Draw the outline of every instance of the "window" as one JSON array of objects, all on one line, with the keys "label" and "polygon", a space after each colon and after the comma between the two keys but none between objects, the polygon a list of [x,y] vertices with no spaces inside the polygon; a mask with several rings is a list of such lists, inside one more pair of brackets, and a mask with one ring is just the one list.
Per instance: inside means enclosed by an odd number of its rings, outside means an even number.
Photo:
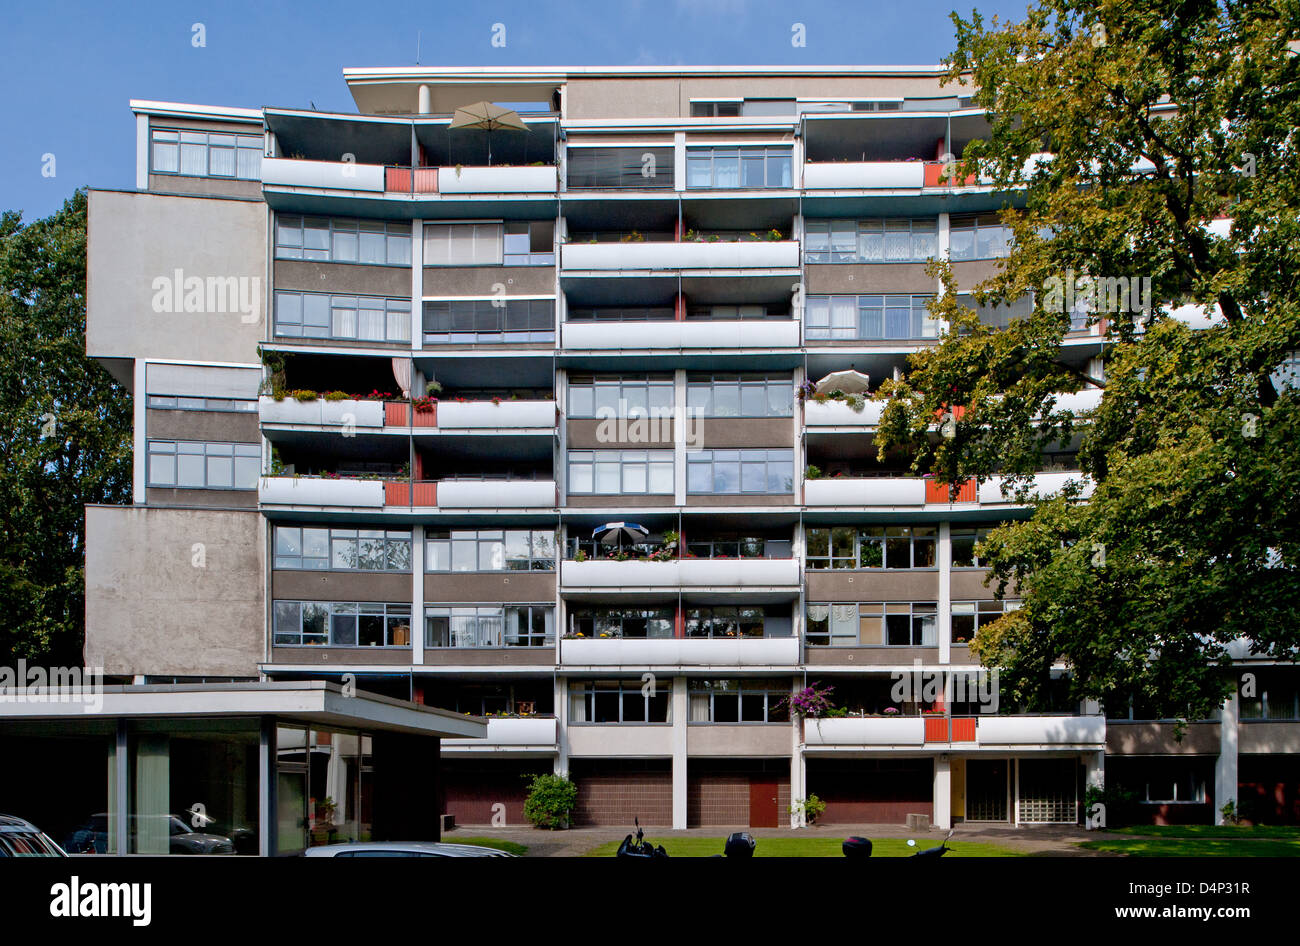
[{"label": "window", "polygon": [[792,187],[791,152],[790,147],[718,147],[714,148],[688,148],[687,153],[687,189],[780,188]]},{"label": "window", "polygon": [[593,188],[628,189],[672,189],[674,185],[674,149],[669,146],[640,148],[601,148],[569,147],[567,154],[568,187],[572,189]]},{"label": "window", "polygon": [[[1032,314],[1034,306],[1034,296],[1026,293],[1013,302],[991,300],[981,304],[973,294],[959,293],[957,299],[958,304],[973,309],[981,323],[993,328],[1006,328],[1012,320],[1027,318]],[[1080,310],[1081,314],[1074,312],[1071,316],[1072,331],[1086,326],[1087,313]]]},{"label": "window", "polygon": [[658,416],[669,416],[674,406],[674,383],[671,376],[636,376],[630,377],[573,375],[569,381],[569,416],[580,418],[641,415],[648,416],[653,412]]},{"label": "window", "polygon": [[211,489],[256,489],[261,468],[261,448],[259,444],[149,440],[148,446],[148,486]]},{"label": "window", "polygon": [[689,377],[687,381],[687,407],[704,417],[787,417],[793,414],[793,387],[791,378],[756,375],[706,375]]},{"label": "window", "polygon": [[259,135],[242,135],[154,128],[151,135],[151,170],[156,173],[190,176],[219,177],[249,180],[260,180],[260,164],[263,152],[263,138]]},{"label": "window", "polygon": [[933,296],[925,295],[807,296],[805,316],[807,339],[855,339],[872,340],[937,338],[939,321],[930,315],[926,305]]},{"label": "window", "polygon": [[609,495],[614,494],[673,494],[674,455],[672,450],[596,450],[592,451],[569,451],[568,490],[571,494]]},{"label": "window", "polygon": [[671,307],[601,307],[603,308],[569,309],[565,320],[574,322],[671,321],[675,319],[675,310]]},{"label": "window", "polygon": [[425,612],[425,646],[432,648],[473,648],[540,647],[554,643],[554,606],[549,604],[529,605],[465,605],[426,607]]},{"label": "window", "polygon": [[776,610],[759,606],[716,606],[688,608],[685,613],[685,634],[691,638],[747,638],[778,637],[788,636],[785,622]]},{"label": "window", "polygon": [[808,220],[805,229],[805,262],[818,263],[924,262],[938,255],[937,221],[929,218],[915,219],[874,219],[862,220]]},{"label": "window", "polygon": [[302,292],[275,291],[275,331],[278,336],[385,342],[410,342],[410,304],[409,300],[363,296],[349,296]]},{"label": "window", "polygon": [[844,646],[896,646],[929,647],[937,646],[937,616],[935,602],[874,602],[857,604],[809,603],[806,612],[806,638],[808,644]]},{"label": "window", "polygon": [[276,646],[403,647],[410,645],[411,607],[407,605],[361,602],[277,601],[273,605],[274,642]]},{"label": "window", "polygon": [[723,558],[792,558],[792,542],[788,539],[776,539],[757,536],[733,536],[735,537],[687,538],[686,552],[689,557],[706,559]]},{"label": "window", "polygon": [[505,223],[503,254],[504,265],[555,265],[554,244],[554,220],[511,223]]},{"label": "window", "polygon": [[975,547],[979,542],[983,541],[992,530],[987,528],[953,528],[951,532],[952,568],[967,568],[988,567],[988,562],[980,560],[975,553]]},{"label": "window", "polygon": [[935,568],[936,564],[937,529],[933,527],[825,527],[807,529],[807,567],[811,569],[878,569]]},{"label": "window", "polygon": [[790,721],[787,699],[791,696],[789,683],[776,680],[750,679],[737,680],[715,679],[690,679],[689,684],[689,723],[784,723]]},{"label": "window", "polygon": [[575,609],[569,614],[569,631],[571,635],[587,638],[673,638],[675,611],[671,608]]},{"label": "window", "polygon": [[451,572],[553,570],[555,566],[555,536],[551,530],[474,530],[431,530],[426,537],[425,569],[430,572]]},{"label": "window", "polygon": [[148,407],[152,409],[185,410],[229,412],[257,412],[259,403],[255,400],[224,398],[192,397],[165,395],[148,395]]},{"label": "window", "polygon": [[691,110],[691,117],[740,117],[742,113],[743,101],[716,101],[702,102],[692,101],[690,106]]},{"label": "window", "polygon": [[425,301],[423,305],[423,328],[425,343],[450,343],[454,344],[491,343],[553,342],[555,338],[554,299],[498,299]]},{"label": "window", "polygon": [[688,309],[686,316],[687,320],[716,321],[728,321],[762,319],[789,319],[789,312],[782,307],[759,304],[750,305],[728,305],[694,306]]},{"label": "window", "polygon": [[1240,714],[1242,719],[1300,720],[1300,681],[1292,674],[1279,674],[1275,676],[1257,672],[1256,690],[1253,696],[1240,695]]},{"label": "window", "polygon": [[779,494],[793,492],[793,450],[776,449],[772,450],[696,450],[687,453],[687,492],[691,494]]},{"label": "window", "polygon": [[407,572],[411,571],[411,532],[403,530],[366,530],[276,525],[274,536],[274,567],[278,569],[386,571]]},{"label": "window", "polygon": [[951,641],[955,644],[969,644],[979,629],[1006,613],[1020,608],[1020,601],[989,600],[970,602],[953,602],[951,606]]},{"label": "window", "polygon": [[411,263],[411,232],[409,224],[392,222],[317,218],[281,214],[276,220],[276,258],[407,266]]},{"label": "window", "polygon": [[503,224],[499,222],[482,223],[424,224],[424,250],[423,265],[428,266],[456,266],[501,265],[503,261]]},{"label": "window", "polygon": [[641,679],[626,681],[583,681],[570,684],[570,723],[634,724],[665,723],[670,721],[671,686],[645,687]]},{"label": "window", "polygon": [[1008,257],[1013,241],[1013,230],[1003,225],[996,213],[965,217],[953,217],[951,222],[949,255],[951,260],[970,260]]}]

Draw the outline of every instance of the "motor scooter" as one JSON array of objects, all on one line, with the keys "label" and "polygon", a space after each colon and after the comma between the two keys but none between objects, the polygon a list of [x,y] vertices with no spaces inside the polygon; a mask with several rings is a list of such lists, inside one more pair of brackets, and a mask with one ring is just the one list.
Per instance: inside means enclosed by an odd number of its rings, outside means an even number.
[{"label": "motor scooter", "polygon": [[636,830],[635,841],[632,834],[628,834],[620,844],[616,852],[616,857],[650,859],[666,858],[669,856],[662,845],[655,846],[644,840],[644,831],[639,827],[639,817],[633,819]]},{"label": "motor scooter", "polygon": [[[872,842],[868,839],[862,837],[854,836],[845,839],[842,843],[842,853],[846,858],[861,859],[870,858],[872,851]],[[951,849],[948,844],[954,834],[954,830],[950,830],[939,846],[929,848],[914,852],[911,856],[916,857],[934,858],[943,856]],[[908,840],[908,847],[916,847],[915,840]]]}]

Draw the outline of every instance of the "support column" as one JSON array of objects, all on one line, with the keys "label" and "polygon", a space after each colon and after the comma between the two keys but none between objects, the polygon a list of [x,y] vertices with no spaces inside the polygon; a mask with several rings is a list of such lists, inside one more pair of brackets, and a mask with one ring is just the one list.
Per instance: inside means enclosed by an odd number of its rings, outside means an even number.
[{"label": "support column", "polygon": [[567,775],[569,767],[567,740],[567,731],[570,709],[567,679],[557,674],[554,678],[554,704],[557,721],[557,753],[554,761],[553,774],[560,775]]},{"label": "support column", "polygon": [[412,615],[410,627],[411,662],[413,666],[424,664],[424,645],[425,613],[424,598],[425,557],[425,527],[421,524],[412,528],[412,552],[411,556],[412,574]]},{"label": "support column", "polygon": [[[796,800],[807,798],[806,761],[804,755],[801,734],[801,722],[799,717],[792,714],[791,727],[791,783],[790,788],[791,808]],[[790,828],[797,828],[807,826],[803,814],[793,810],[790,814]]]},{"label": "support column", "polygon": [[685,830],[688,822],[687,799],[687,768],[688,764],[687,725],[689,706],[687,677],[676,677],[672,679],[671,706],[673,759],[672,764],[672,794],[673,830]]},{"label": "support column", "polygon": [[934,827],[945,829],[952,827],[951,806],[951,763],[947,752],[936,757],[934,765],[933,792],[933,814],[932,823]]},{"label": "support column", "polygon": [[937,630],[938,662],[942,665],[950,664],[951,657],[951,525],[947,520],[939,524],[938,539],[936,553],[938,560]]},{"label": "support column", "polygon": [[1238,726],[1240,711],[1238,690],[1234,690],[1233,694],[1224,704],[1221,717],[1220,749],[1215,768],[1214,820],[1216,825],[1223,823],[1222,807],[1230,801],[1236,806],[1238,799]]}]

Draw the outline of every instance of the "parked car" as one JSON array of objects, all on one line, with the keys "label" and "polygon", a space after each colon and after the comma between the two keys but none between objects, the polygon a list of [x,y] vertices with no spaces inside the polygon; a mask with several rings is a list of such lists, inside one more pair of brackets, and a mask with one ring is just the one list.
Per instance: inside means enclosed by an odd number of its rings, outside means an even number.
[{"label": "parked car", "polygon": [[13,857],[67,857],[65,851],[38,828],[26,820],[12,816],[0,814],[0,858]]},{"label": "parked car", "polygon": [[[220,834],[195,831],[178,815],[130,816],[130,826],[132,831],[136,830],[141,819],[166,819],[166,825],[169,835],[169,853],[180,855],[207,854],[232,854],[236,853],[235,844],[230,837]],[[65,848],[72,854],[103,854],[108,852],[108,814],[100,813],[91,816],[87,822],[72,831],[65,842]]]},{"label": "parked car", "polygon": [[326,845],[309,848],[304,852],[304,856],[313,857],[512,857],[517,856],[505,851],[488,847],[438,842],[415,841],[411,842],[352,842]]}]

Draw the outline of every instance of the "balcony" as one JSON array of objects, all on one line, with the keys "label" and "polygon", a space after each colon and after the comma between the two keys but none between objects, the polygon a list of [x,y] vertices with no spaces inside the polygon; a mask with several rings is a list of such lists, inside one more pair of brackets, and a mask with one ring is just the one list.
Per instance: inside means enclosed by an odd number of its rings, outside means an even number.
[{"label": "balcony", "polygon": [[798,640],[793,637],[781,638],[740,638],[716,639],[658,638],[564,639],[560,641],[560,660],[564,666],[629,667],[643,669],[648,666],[697,666],[706,667],[773,666],[792,667],[798,663]]},{"label": "balcony", "polygon": [[1106,737],[1106,723],[1103,715],[1080,716],[1066,715],[1042,716],[1002,716],[988,715],[977,718],[976,743],[980,746],[1077,746],[1098,749],[1104,748]]},{"label": "balcony", "polygon": [[485,739],[444,739],[441,743],[443,751],[465,751],[477,754],[520,752],[556,752],[558,724],[554,717],[522,717],[518,718],[488,718],[487,723],[487,733]]},{"label": "balcony", "polygon": [[881,161],[877,162],[853,162],[809,163],[804,168],[804,187],[809,190],[915,189],[920,189],[926,185],[926,161]]},{"label": "balcony", "polygon": [[805,746],[812,747],[901,746],[922,746],[925,741],[925,720],[918,716],[900,716],[896,718],[879,717],[806,719],[804,736]]},{"label": "balcony", "polygon": [[385,168],[381,165],[368,165],[339,161],[320,161],[264,157],[260,163],[263,186],[279,186],[325,190],[365,191],[382,193],[385,189]]},{"label": "balcony", "polygon": [[[1093,493],[1094,484],[1079,472],[1067,471],[1063,472],[1042,472],[1034,475],[1032,490],[1044,498],[1057,493],[1069,481],[1084,478],[1084,485],[1081,495],[1085,499]],[[995,476],[978,485],[978,500],[981,505],[1008,505],[1014,501],[1003,497],[1001,490],[1004,478]]]},{"label": "balcony", "polygon": [[436,426],[441,429],[478,430],[553,429],[556,425],[556,406],[554,401],[503,400],[497,403],[490,401],[439,401],[436,406]]},{"label": "balcony", "polygon": [[278,401],[273,398],[263,396],[258,399],[259,419],[262,424],[274,424],[312,426],[348,426],[356,428],[382,428],[385,424],[385,411],[383,401],[344,400],[331,401],[320,398],[308,401],[299,401],[289,397]]},{"label": "balcony", "polygon": [[806,427],[874,427],[878,424],[885,406],[883,402],[867,401],[861,411],[855,411],[842,401],[829,400],[823,403],[808,399],[804,405],[804,422]]},{"label": "balcony", "polygon": [[744,558],[740,559],[689,559],[660,562],[644,561],[564,561],[561,567],[561,583],[564,590],[608,589],[759,587],[790,587],[799,585],[799,562],[793,559]]},{"label": "balcony", "polygon": [[342,479],[316,477],[264,476],[259,479],[258,497],[260,505],[313,506],[356,508],[382,508],[385,504],[385,484],[378,480]]},{"label": "balcony", "polygon": [[804,504],[811,506],[923,506],[926,501],[926,480],[919,478],[897,477],[874,477],[854,478],[839,478],[808,480],[804,486]]},{"label": "balcony", "polygon": [[562,246],[562,268],[571,271],[593,271],[626,270],[635,271],[682,270],[793,269],[799,266],[799,249],[796,241],[761,241],[747,240],[731,242],[677,242],[569,243]]},{"label": "balcony", "polygon": [[385,190],[390,193],[459,195],[536,194],[554,194],[557,189],[556,168],[552,165],[537,166],[449,167],[412,167],[398,166],[385,168]]},{"label": "balcony", "polygon": [[748,319],[744,320],[699,320],[685,321],[563,322],[562,346],[567,349],[591,350],[624,349],[630,350],[735,349],[793,348],[799,346],[799,322],[787,319]]},{"label": "balcony", "polygon": [[556,482],[552,480],[510,480],[489,479],[485,480],[443,480],[438,483],[438,506],[442,508],[455,508],[464,509],[483,508],[488,509],[555,508],[557,504]]}]

